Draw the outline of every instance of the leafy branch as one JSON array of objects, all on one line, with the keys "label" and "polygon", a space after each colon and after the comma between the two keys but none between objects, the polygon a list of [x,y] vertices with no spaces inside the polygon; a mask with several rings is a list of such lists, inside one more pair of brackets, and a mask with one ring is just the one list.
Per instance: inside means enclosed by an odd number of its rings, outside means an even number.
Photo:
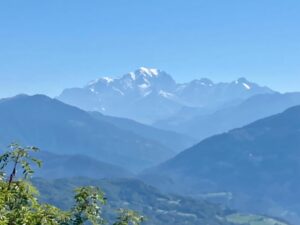
[{"label": "leafy branch", "polygon": [[[70,211],[63,211],[51,205],[38,203],[38,192],[34,186],[29,181],[34,172],[31,165],[36,165],[41,168],[42,162],[30,155],[40,150],[35,147],[23,147],[14,143],[9,146],[9,150],[0,155],[0,225],[86,225],[84,224],[101,225],[106,224],[105,220],[102,216],[102,208],[106,203],[106,199],[104,194],[99,188],[90,186],[77,188],[74,195],[75,205]],[[144,217],[133,211],[121,209],[117,222],[113,225],[139,225],[144,221]],[[20,167],[22,176],[18,177],[17,172]],[[11,171],[7,177],[5,172],[11,168]]]}]

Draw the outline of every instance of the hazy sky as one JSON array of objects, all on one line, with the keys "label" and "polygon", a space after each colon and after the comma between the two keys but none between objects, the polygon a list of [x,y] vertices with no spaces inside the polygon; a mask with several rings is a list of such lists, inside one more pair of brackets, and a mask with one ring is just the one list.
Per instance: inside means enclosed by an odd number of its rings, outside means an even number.
[{"label": "hazy sky", "polygon": [[0,98],[20,93],[44,93],[55,97],[64,87],[82,86],[91,80],[104,75],[121,75],[141,66],[160,68],[170,73],[178,81],[187,81],[195,78],[208,77],[215,81],[230,81],[242,76],[280,91],[291,91],[300,90],[300,0],[294,0],[104,0],[9,0],[0,2]]}]

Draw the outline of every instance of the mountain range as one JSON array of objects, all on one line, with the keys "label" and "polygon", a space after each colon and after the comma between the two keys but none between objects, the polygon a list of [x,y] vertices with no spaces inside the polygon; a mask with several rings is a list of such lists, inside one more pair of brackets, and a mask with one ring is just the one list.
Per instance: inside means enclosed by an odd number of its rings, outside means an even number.
[{"label": "mountain range", "polygon": [[255,121],[275,114],[280,113],[289,108],[300,104],[300,93],[294,92],[296,93],[287,93],[283,94],[279,93],[261,94],[255,95],[245,100],[237,102],[227,105],[216,111],[212,112],[205,112],[198,108],[186,108],[167,119],[156,122],[153,126],[163,129],[180,132],[195,138],[200,141],[208,137],[228,131],[232,129],[244,126]]},{"label": "mountain range", "polygon": [[267,87],[262,87],[243,78],[237,80],[229,83],[215,83],[206,78],[196,80],[186,83],[178,83],[166,72],[156,69],[152,69],[141,67],[133,72],[127,73],[119,78],[103,77],[91,82],[83,88],[75,88],[65,89],[58,98],[60,100],[68,104],[73,105],[88,111],[98,111],[105,114],[133,119],[141,122],[150,124],[158,120],[167,118],[181,110],[184,107],[199,107],[205,109],[216,109],[230,102],[248,98],[256,94],[273,93],[274,91]]},{"label": "mountain range", "polygon": [[[300,223],[300,205],[295,196],[300,196],[300,162],[300,105],[300,93],[288,93],[282,94],[256,84],[243,78],[227,83],[215,83],[206,78],[182,84],[178,83],[165,71],[143,68],[116,78],[104,77],[91,82],[86,87],[66,89],[58,98],[53,99],[43,95],[21,95],[0,100],[0,146],[3,150],[12,140],[23,145],[35,145],[43,151],[37,154],[45,163],[44,170],[34,175],[50,179],[69,178],[58,182],[74,185],[70,178],[80,176],[73,181],[79,185],[82,179],[89,183],[102,183],[89,178],[138,178],[165,191],[188,196],[196,206],[199,200],[203,207],[196,210],[209,210],[204,213],[195,213],[193,206],[190,210],[155,203],[145,184],[137,182],[125,182],[127,186],[136,185],[145,191],[121,202],[113,203],[119,206],[134,200],[135,196],[144,195],[146,199],[133,204],[139,210],[148,204],[154,208],[145,210],[155,218],[155,225],[173,217],[178,221],[191,221],[185,224],[234,224],[235,220],[246,221],[241,214],[223,214],[227,208],[216,213],[217,208],[211,204],[203,205],[203,198],[242,212],[269,215],[286,219],[296,224]],[[269,218],[254,216],[255,220],[263,221]],[[222,218],[223,223],[210,217],[216,216]],[[118,189],[115,184],[110,183],[104,185]],[[269,224],[281,224],[271,219]],[[122,192],[117,198],[122,198]],[[251,225],[257,223],[246,222]]]},{"label": "mountain range", "polygon": [[[15,141],[25,145],[32,145],[40,147],[44,151],[63,155],[78,154],[88,156],[100,161],[122,167],[129,170],[134,171],[140,170],[154,165],[167,159],[175,155],[176,151],[171,146],[178,145],[177,152],[181,146],[182,150],[192,144],[193,140],[172,132],[162,131],[158,133],[165,142],[161,143],[150,133],[159,130],[142,125],[134,133],[134,127],[126,130],[125,127],[119,128],[107,120],[113,121],[112,116],[108,120],[96,118],[89,113],[77,108],[63,103],[57,100],[41,95],[30,96],[22,95],[11,98],[0,100],[0,122],[1,126],[0,135],[0,144],[3,149],[11,142]],[[168,147],[168,139],[173,141]],[[137,126],[137,122],[132,122]]]},{"label": "mountain range", "polygon": [[127,119],[125,118],[115,117],[104,115],[96,111],[90,113],[93,117],[101,121],[109,123],[123,130],[127,130],[147,139],[150,139],[160,143],[178,153],[187,148],[198,142],[197,139],[191,138],[190,136],[181,134],[180,132],[175,132],[157,128],[139,123],[133,120]]},{"label": "mountain range", "polygon": [[144,173],[143,178],[148,182],[168,191],[184,193],[194,196],[224,196],[224,201],[236,208],[249,211],[264,213],[288,219],[299,224],[300,206],[298,199],[300,187],[300,106],[295,106],[279,114],[259,120],[244,127],[238,129],[234,129],[228,132],[208,138],[157,167]]},{"label": "mountain range", "polygon": [[51,153],[49,152],[41,151],[33,155],[42,161],[42,169],[34,168],[35,170],[34,177],[43,177],[49,179],[67,178],[78,177],[84,177],[97,179],[108,178],[127,178],[134,177],[134,174],[125,169],[121,167],[97,160],[91,157],[84,155],[77,154],[67,155],[63,155]]}]

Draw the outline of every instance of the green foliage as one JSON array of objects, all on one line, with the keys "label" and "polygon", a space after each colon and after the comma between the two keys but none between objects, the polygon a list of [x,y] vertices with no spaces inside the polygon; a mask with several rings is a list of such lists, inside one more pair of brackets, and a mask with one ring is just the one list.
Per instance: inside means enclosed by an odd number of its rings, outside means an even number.
[{"label": "green foliage", "polygon": [[75,200],[76,204],[74,208],[73,209],[73,216],[74,214],[73,223],[75,225],[79,225],[83,224],[87,221],[90,221],[93,225],[102,224],[105,222],[101,216],[101,209],[100,205],[104,205],[106,202],[104,196],[104,194],[97,188],[93,187],[89,186],[91,187],[82,187],[75,190]]},{"label": "green foliage", "polygon": [[134,225],[138,225],[143,222],[144,222],[145,219],[137,213],[134,211],[122,209],[119,212],[120,216],[119,214],[118,221],[113,225],[127,225],[129,224]]},{"label": "green foliage", "polygon": [[[7,167],[9,163],[13,163],[13,168],[9,178],[9,185],[12,183],[13,179],[16,175],[17,166],[21,166],[23,170],[23,175],[25,179],[29,178],[33,173],[33,171],[30,165],[30,163],[34,163],[41,167],[42,163],[41,161],[31,156],[30,153],[39,151],[39,149],[35,147],[26,147],[24,148],[15,143],[14,143],[9,146],[10,150],[10,151],[5,152],[4,154],[0,156],[0,171],[2,171]],[[1,174],[3,179],[4,174],[3,171]]]},{"label": "green foliage", "polygon": [[[40,167],[41,161],[31,156],[31,153],[39,150],[34,147],[23,147],[17,144],[13,144],[9,146],[9,150],[0,156],[0,225],[82,225],[86,224],[99,225],[106,224],[101,214],[102,207],[106,202],[104,194],[100,189],[92,186],[77,188],[74,195],[75,204],[70,211],[63,211],[49,204],[42,204],[37,200],[38,192],[34,186],[28,181],[34,172],[31,166],[33,163]],[[121,215],[115,225],[140,225],[144,218],[132,211],[126,210],[121,210]],[[22,176],[18,178],[17,173],[18,168],[22,171]],[[11,171],[7,176],[5,172],[11,168]]]}]

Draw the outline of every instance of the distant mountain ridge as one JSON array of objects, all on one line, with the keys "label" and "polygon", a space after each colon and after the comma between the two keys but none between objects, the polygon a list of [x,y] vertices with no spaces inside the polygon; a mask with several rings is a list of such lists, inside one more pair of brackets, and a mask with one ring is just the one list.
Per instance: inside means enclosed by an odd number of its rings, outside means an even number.
[{"label": "distant mountain ridge", "polygon": [[181,111],[166,120],[157,121],[153,126],[163,129],[182,133],[193,137],[198,140],[202,140],[205,138],[228,131],[232,129],[241,127],[260,119],[279,113],[280,113],[289,108],[300,104],[300,93],[296,92],[294,93],[287,93],[283,94],[277,93],[255,95],[245,100],[223,107],[219,110],[210,112],[201,110],[201,108],[196,108],[186,109]]},{"label": "distant mountain ridge", "polygon": [[188,83],[181,84],[176,82],[169,74],[161,70],[142,67],[132,72],[128,73],[118,78],[103,77],[91,82],[86,86],[82,88],[75,88],[65,89],[58,98],[60,100],[64,102],[81,108],[90,111],[98,111],[108,115],[123,117],[137,120],[142,122],[151,123],[160,119],[166,118],[180,110],[183,106],[192,107],[215,107],[237,99],[245,99],[256,94],[273,93],[274,91],[267,87],[262,87],[243,78],[237,80],[229,83],[215,83],[206,78],[192,81]]},{"label": "distant mountain ridge", "polygon": [[169,191],[179,191],[179,192],[193,195],[211,193],[232,193],[226,201],[235,207],[244,210],[250,210],[284,218],[299,225],[300,217],[300,205],[296,196],[300,195],[300,125],[300,106],[295,106],[279,114],[262,119],[241,128],[232,130],[228,132],[208,138],[193,147],[182,152],[172,159],[149,171],[147,170],[143,176],[145,180]]},{"label": "distant mountain ridge", "polygon": [[[119,128],[108,121],[96,119],[89,113],[79,109],[43,95],[28,96],[26,95],[22,95],[11,98],[0,100],[0,147],[4,148],[13,141],[17,141],[23,145],[32,145],[37,146],[43,150],[58,154],[79,154],[89,156],[101,161],[123,167],[132,171],[140,170],[163,161],[173,156],[177,153],[163,144],[168,144],[168,142],[161,143],[151,138],[145,130],[152,129],[145,126],[140,128],[138,132],[133,132],[124,128]],[[185,142],[185,137],[179,138],[179,134],[161,132],[162,138],[165,135],[169,137],[174,135],[173,142],[179,139],[178,145],[184,147],[190,141]],[[142,135],[137,134],[139,131]]]},{"label": "distant mountain ridge", "polygon": [[149,126],[145,125],[129,119],[107,116],[95,111],[96,112],[90,112],[90,115],[99,120],[112,124],[120,129],[127,130],[136,134],[140,136],[160,143],[178,153],[193,145],[197,143],[197,140],[186,135],[170,131],[168,131]]},{"label": "distant mountain ridge", "polygon": [[130,172],[123,168],[107,163],[95,159],[84,155],[64,155],[54,154],[49,152],[41,151],[33,155],[38,159],[42,160],[42,169],[36,169],[33,177],[42,177],[46,179],[70,178],[75,177],[83,177],[99,179],[104,178],[127,178],[135,176]]}]

